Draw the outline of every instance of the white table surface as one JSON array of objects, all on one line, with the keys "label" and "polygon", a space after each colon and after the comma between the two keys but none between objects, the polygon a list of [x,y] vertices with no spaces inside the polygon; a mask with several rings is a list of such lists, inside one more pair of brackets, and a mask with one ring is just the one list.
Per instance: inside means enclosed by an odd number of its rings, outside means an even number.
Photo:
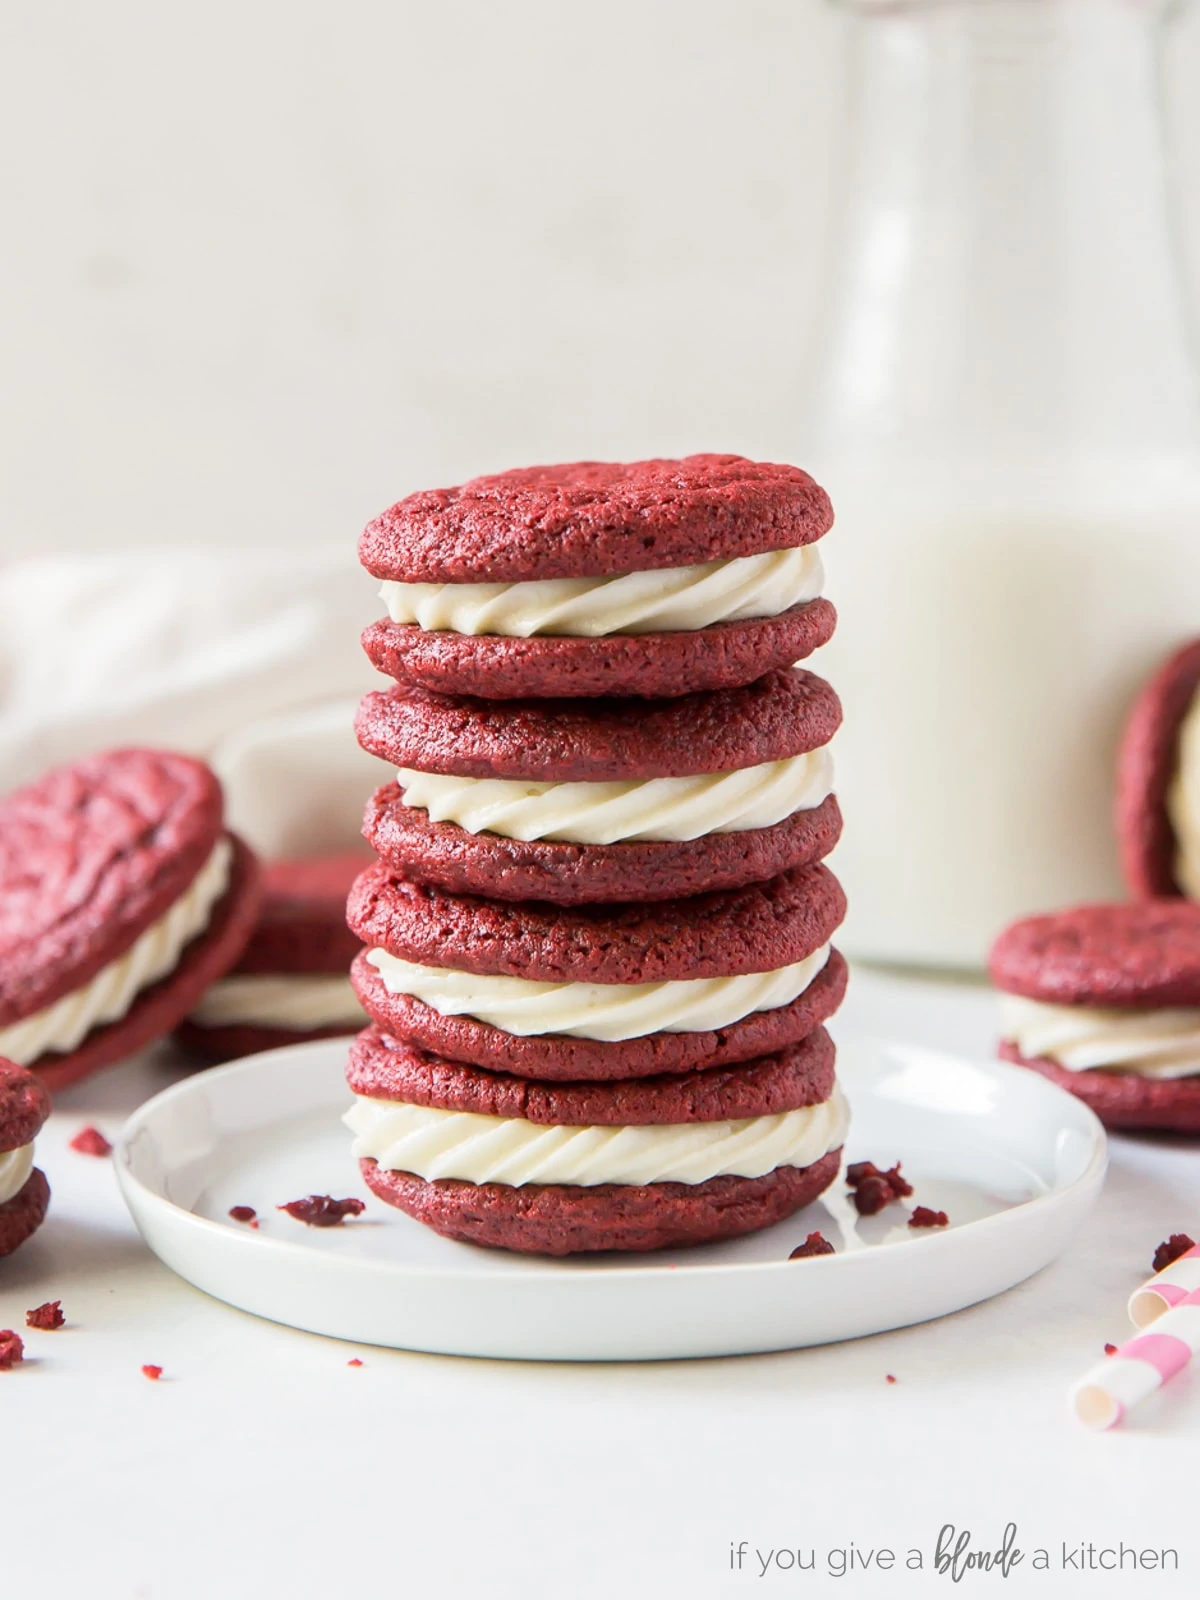
[{"label": "white table surface", "polygon": [[[1200,1533],[1189,1509],[1200,1456],[1200,1384],[1184,1374],[1117,1433],[1088,1435],[1064,1411],[1067,1385],[1127,1329],[1124,1302],[1162,1236],[1200,1226],[1200,1151],[1171,1140],[1113,1139],[1111,1172],[1100,1206],[1067,1257],[1007,1295],[942,1321],[834,1347],[759,1357],[641,1365],[566,1366],[475,1361],[356,1347],[271,1325],[209,1299],[165,1270],[140,1242],[118,1195],[110,1163],[72,1153],[65,1142],[88,1121],[115,1135],[126,1112],[172,1077],[163,1059],[131,1063],[63,1094],[38,1147],[55,1196],[43,1231],[0,1268],[0,1324],[27,1335],[26,1364],[0,1376],[0,1594],[132,1600],[337,1600],[369,1590],[390,1596],[687,1597],[756,1592],[906,1596],[1001,1588],[1004,1594],[1197,1594],[1200,1583]],[[838,1026],[990,1055],[992,1000],[984,989],[859,972]],[[959,1591],[932,1568],[942,1525],[971,1530],[972,1548],[994,1548],[1011,1520],[1027,1559],[1010,1574],[968,1572]],[[1179,1572],[1063,1571],[1062,1544],[1177,1549]],[[897,1565],[832,1577],[827,1554],[853,1545],[862,1553],[890,1546]],[[69,1322],[59,1333],[25,1332],[25,1309],[59,1297]],[[756,1551],[815,1551],[817,1571],[760,1570]],[[730,1571],[730,1545],[746,1541],[742,1571]],[[1051,1570],[1033,1570],[1035,1548],[1049,1550]],[[165,1368],[157,1385],[141,1376],[143,1362]],[[922,1552],[922,1570],[903,1566],[910,1549]]]}]

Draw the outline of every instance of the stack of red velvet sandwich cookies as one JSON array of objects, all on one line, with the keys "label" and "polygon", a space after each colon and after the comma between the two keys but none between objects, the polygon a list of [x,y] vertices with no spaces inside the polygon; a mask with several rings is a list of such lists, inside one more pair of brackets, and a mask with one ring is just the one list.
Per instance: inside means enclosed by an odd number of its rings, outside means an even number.
[{"label": "stack of red velvet sandwich cookies", "polygon": [[408,498],[366,529],[361,558],[383,583],[391,619],[367,630],[368,654],[398,685],[367,697],[358,716],[361,743],[397,770],[369,805],[365,833],[380,857],[351,892],[347,920],[368,949],[354,963],[354,986],[374,1024],[357,1038],[347,1070],[356,1101],[348,1116],[366,1181],[379,1196],[455,1238],[535,1252],[653,1248],[731,1236],[778,1221],[814,1199],[835,1178],[847,1120],[824,1023],[839,1006],[846,967],[829,943],[845,911],[840,886],[821,864],[841,829],[827,747],[841,717],[835,694],[816,676],[788,665],[827,640],[834,625],[814,545],[833,520],[826,496],[803,472],[725,456],[680,461],[533,469]]}]

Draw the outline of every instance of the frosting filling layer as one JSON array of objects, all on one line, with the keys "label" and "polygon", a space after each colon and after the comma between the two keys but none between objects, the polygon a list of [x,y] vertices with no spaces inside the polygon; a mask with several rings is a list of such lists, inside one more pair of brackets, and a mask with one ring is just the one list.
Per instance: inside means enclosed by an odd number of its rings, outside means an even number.
[{"label": "frosting filling layer", "polygon": [[33,1170],[34,1145],[31,1143],[10,1151],[0,1152],[0,1205],[12,1199],[20,1192]]},{"label": "frosting filling layer", "polygon": [[299,1032],[344,1025],[351,1029],[363,1026],[367,1020],[347,976],[302,974],[257,975],[234,975],[218,981],[208,989],[188,1019],[199,1026],[214,1027],[243,1025],[293,1030]]},{"label": "frosting filling layer", "polygon": [[207,926],[213,909],[228,887],[234,849],[228,837],[221,838],[184,894],[157,921],[145,929],[125,953],[101,969],[87,984],[0,1031],[0,1054],[25,1066],[49,1052],[68,1052],[75,1049],[92,1029],[118,1020],[127,1013],[139,992],[162,979],[176,967],[184,947]]},{"label": "frosting filling layer", "polygon": [[814,544],[747,557],[617,576],[486,584],[427,584],[384,580],[380,592],[392,622],[418,625],[424,630],[515,637],[562,635],[583,637],[701,629],[718,622],[774,616],[822,594],[822,561]]},{"label": "frosting filling layer", "polygon": [[817,808],[833,790],[833,762],[828,746],[785,759],[713,775],[610,782],[548,782],[451,776],[401,768],[397,773],[406,804],[426,811],[433,822],[451,822],[474,834],[488,832],[523,841],[556,840],[601,846],[624,841],[685,841],[708,835],[771,827],[799,811]]},{"label": "frosting filling layer", "polygon": [[1194,698],[1180,726],[1178,738],[1178,766],[1167,793],[1166,804],[1176,841],[1175,879],[1188,898],[1200,901],[1200,692]]},{"label": "frosting filling layer", "polygon": [[1006,995],[1002,1008],[1002,1033],[1028,1059],[1043,1057],[1072,1072],[1103,1068],[1150,1078],[1173,1079],[1200,1074],[1200,1009],[1152,1009],[1142,1010],[1056,1005]]},{"label": "frosting filling layer", "polygon": [[377,947],[366,954],[390,994],[409,994],[444,1016],[465,1015],[517,1036],[556,1034],[612,1042],[663,1032],[705,1032],[728,1026],[754,1012],[778,1008],[794,1001],[816,978],[829,956],[828,944],[799,962],[770,972],[697,980],[679,980],[627,985],[541,982],[508,976],[482,975],[410,963]]},{"label": "frosting filling layer", "polygon": [[411,1172],[427,1181],[448,1177],[475,1183],[595,1185],[667,1182],[700,1183],[719,1176],[760,1177],[781,1166],[807,1167],[843,1144],[849,1121],[848,1107],[838,1088],[828,1102],[791,1111],[747,1119],[662,1125],[594,1126],[551,1126],[513,1119],[358,1097],[343,1119],[356,1136],[352,1150],[356,1158],[371,1157],[383,1168]]}]

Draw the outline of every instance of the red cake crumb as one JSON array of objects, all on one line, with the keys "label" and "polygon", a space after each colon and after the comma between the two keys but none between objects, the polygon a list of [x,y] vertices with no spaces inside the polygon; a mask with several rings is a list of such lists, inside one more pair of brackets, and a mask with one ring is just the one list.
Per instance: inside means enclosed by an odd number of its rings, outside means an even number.
[{"label": "red cake crumb", "polygon": [[896,1384],[898,1380],[893,1374],[888,1373],[886,1376],[886,1382],[890,1385]]},{"label": "red cake crumb", "polygon": [[70,1148],[76,1152],[98,1157],[107,1157],[111,1152],[113,1147],[104,1135],[94,1126],[86,1126],[70,1142]]},{"label": "red cake crumb", "polygon": [[58,1329],[64,1326],[66,1320],[61,1308],[61,1301],[45,1302],[36,1308],[26,1312],[26,1327],[47,1331]]},{"label": "red cake crumb", "polygon": [[1105,1343],[1104,1348],[1104,1352],[1107,1356],[1111,1356],[1117,1353],[1118,1346],[1112,1343]]},{"label": "red cake crumb", "polygon": [[15,1331],[3,1328],[0,1332],[0,1370],[9,1370],[14,1366],[22,1361],[24,1357],[24,1348],[23,1341]]},{"label": "red cake crumb", "polygon": [[346,1216],[358,1216],[365,1208],[364,1201],[353,1197],[337,1200],[327,1195],[311,1195],[305,1198],[281,1205],[275,1208],[310,1226],[325,1227],[340,1225]]},{"label": "red cake crumb", "polygon": [[230,1208],[228,1215],[234,1220],[240,1223],[253,1223],[256,1218],[256,1212],[254,1208],[243,1205],[236,1205]]},{"label": "red cake crumb", "polygon": [[850,1163],[846,1173],[846,1183],[854,1192],[854,1204],[860,1215],[874,1215],[895,1200],[913,1194],[912,1186],[901,1176],[901,1165],[898,1161],[891,1169],[881,1170],[872,1161]]},{"label": "red cake crumb", "polygon": [[146,1364],[141,1367],[142,1374],[148,1379],[153,1381],[157,1381],[162,1377],[163,1369],[160,1365],[150,1364]]},{"label": "red cake crumb", "polygon": [[791,1260],[828,1255],[836,1253],[834,1245],[827,1240],[818,1230],[808,1234],[804,1243],[791,1251],[787,1259]]},{"label": "red cake crumb", "polygon": [[908,1218],[908,1226],[912,1228],[945,1227],[950,1223],[946,1211],[935,1210],[919,1204]]},{"label": "red cake crumb", "polygon": [[347,1363],[348,1366],[353,1367],[362,1367],[364,1362],[359,1358],[351,1358]]},{"label": "red cake crumb", "polygon": [[1154,1273],[1160,1272],[1195,1246],[1195,1241],[1189,1236],[1183,1233],[1177,1233],[1169,1236],[1167,1240],[1159,1244],[1153,1256],[1152,1269]]}]

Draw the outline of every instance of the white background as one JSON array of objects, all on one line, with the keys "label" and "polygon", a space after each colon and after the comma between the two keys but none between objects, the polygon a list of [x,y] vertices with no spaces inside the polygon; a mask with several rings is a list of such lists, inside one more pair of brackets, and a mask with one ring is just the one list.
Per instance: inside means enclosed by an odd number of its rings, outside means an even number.
[{"label": "white background", "polygon": [[[446,0],[212,1],[196,7],[152,0],[0,0],[0,552],[167,541],[352,539],[367,517],[408,491],[534,460],[726,449],[789,460],[804,453],[797,422],[840,101],[842,17],[818,0]],[[1200,27],[1190,22],[1176,39],[1176,83],[1185,90],[1200,74]],[[1185,178],[1200,173],[1200,109],[1180,128]]]}]

